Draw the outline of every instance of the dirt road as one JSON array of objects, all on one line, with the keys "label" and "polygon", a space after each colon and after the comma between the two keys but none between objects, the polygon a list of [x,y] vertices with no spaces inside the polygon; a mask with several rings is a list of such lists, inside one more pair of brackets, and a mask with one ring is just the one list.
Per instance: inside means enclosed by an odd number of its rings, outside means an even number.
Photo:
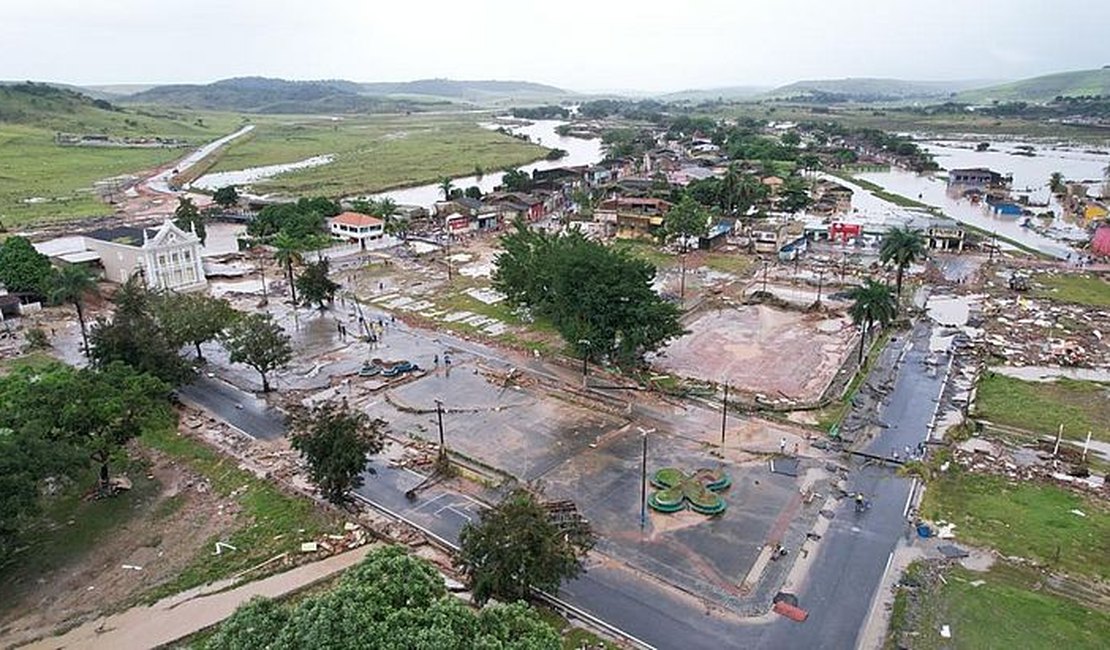
[{"label": "dirt road", "polygon": [[136,607],[117,614],[89,622],[61,636],[48,638],[22,647],[39,650],[71,648],[115,650],[144,649],[166,644],[206,629],[225,619],[239,606],[255,596],[277,598],[290,594],[327,578],[361,561],[374,546],[368,545],[360,548],[232,589],[216,593],[210,592],[225,586],[218,583],[169,597],[153,605]]}]

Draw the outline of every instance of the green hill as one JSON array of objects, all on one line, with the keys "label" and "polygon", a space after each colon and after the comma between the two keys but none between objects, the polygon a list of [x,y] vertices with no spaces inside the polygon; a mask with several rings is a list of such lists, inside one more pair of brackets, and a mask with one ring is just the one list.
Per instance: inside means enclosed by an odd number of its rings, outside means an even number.
[{"label": "green hill", "polygon": [[236,116],[191,113],[172,110],[151,110],[123,107],[103,99],[95,99],[77,91],[51,84],[27,82],[0,86],[0,125],[20,125],[48,131],[84,134],[103,134],[115,137],[139,137],[154,136],[183,139],[192,142],[204,141],[232,129],[239,120]]},{"label": "green hill", "polygon": [[766,94],[763,98],[772,99],[806,99],[825,102],[873,102],[902,101],[920,99],[942,99],[962,90],[984,85],[982,81],[915,81],[875,78],[845,78],[836,79],[799,81],[775,89]]},{"label": "green hill", "polygon": [[1104,97],[1110,96],[1110,66],[1099,69],[1065,72],[1030,78],[1004,84],[969,90],[958,94],[957,100],[971,103],[987,103],[993,101],[1005,101],[1048,102],[1059,96],[1071,97],[1100,95]]},{"label": "green hill", "polygon": [[367,95],[360,84],[342,80],[296,81],[258,77],[242,77],[222,80],[205,85],[187,84],[158,86],[127,96],[121,100],[131,104],[145,104],[168,105],[198,109],[276,114],[352,113],[373,113],[400,112],[419,109],[421,103],[410,100]]},{"label": "green hill", "polygon": [[553,86],[523,81],[428,79],[403,82],[376,82],[358,84],[364,94],[379,96],[422,96],[435,97],[475,103],[494,103],[511,100],[531,100],[549,98],[553,99],[568,95],[567,91]]}]

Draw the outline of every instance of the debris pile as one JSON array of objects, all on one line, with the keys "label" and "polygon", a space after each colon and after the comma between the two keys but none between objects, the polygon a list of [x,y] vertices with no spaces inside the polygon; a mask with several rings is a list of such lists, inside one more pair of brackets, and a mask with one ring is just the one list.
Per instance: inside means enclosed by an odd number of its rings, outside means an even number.
[{"label": "debris pile", "polygon": [[962,467],[971,471],[1003,476],[1013,481],[1042,481],[1101,495],[1106,493],[1105,477],[1091,474],[1082,461],[1080,452],[1067,444],[1061,444],[1058,448],[1052,441],[1042,441],[1032,445],[1013,448],[996,441],[990,441],[980,438],[973,438],[953,448],[953,460]]},{"label": "debris pile", "polygon": [[1014,365],[1056,365],[1076,367],[1110,367],[1110,332],[1102,332],[1110,320],[1110,314],[1081,305],[1062,304],[1019,296],[992,298],[983,308],[986,319],[986,349],[991,355],[1001,358]]}]

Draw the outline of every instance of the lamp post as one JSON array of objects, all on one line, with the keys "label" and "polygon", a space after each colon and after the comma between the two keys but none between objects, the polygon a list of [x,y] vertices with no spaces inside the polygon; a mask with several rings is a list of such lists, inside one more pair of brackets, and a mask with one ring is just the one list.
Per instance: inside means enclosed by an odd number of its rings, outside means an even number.
[{"label": "lamp post", "polygon": [[723,450],[725,442],[726,428],[727,419],[728,399],[729,386],[726,381],[724,384],[724,390],[722,402],[721,419],[721,446]]},{"label": "lamp post", "polygon": [[648,438],[648,434],[654,432],[656,429],[646,429],[638,427],[642,437],[642,451],[641,474],[641,501],[640,526],[642,531],[646,524],[646,485],[647,481],[646,476],[647,458]]}]

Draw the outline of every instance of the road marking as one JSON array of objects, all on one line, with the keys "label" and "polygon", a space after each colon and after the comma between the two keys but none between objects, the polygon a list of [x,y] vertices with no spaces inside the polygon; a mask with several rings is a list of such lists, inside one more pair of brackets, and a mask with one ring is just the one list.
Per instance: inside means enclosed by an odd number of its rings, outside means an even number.
[{"label": "road marking", "polygon": [[902,515],[904,519],[907,516],[915,493],[917,486],[918,480],[915,476],[911,483],[910,490],[907,496],[907,498]]}]

